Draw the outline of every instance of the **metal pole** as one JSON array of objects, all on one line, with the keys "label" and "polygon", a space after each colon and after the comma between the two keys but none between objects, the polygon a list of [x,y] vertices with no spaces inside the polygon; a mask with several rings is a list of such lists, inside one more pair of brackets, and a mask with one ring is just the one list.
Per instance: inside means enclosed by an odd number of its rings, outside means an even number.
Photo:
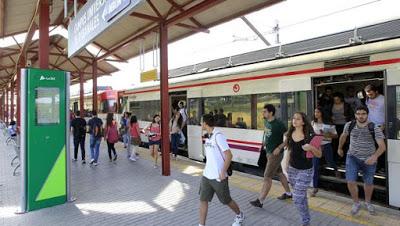
[{"label": "metal pole", "polygon": [[70,117],[68,113],[70,108],[70,88],[69,90],[70,84],[70,72],[65,72],[66,78],[66,101],[65,105],[66,117],[66,151],[67,167],[66,171],[67,175],[67,202],[72,202],[76,200],[72,195],[71,188],[71,161],[68,161],[71,159],[70,154]]},{"label": "metal pole", "polygon": [[14,93],[15,85],[13,84],[15,84],[13,80],[11,83],[10,97],[11,101],[11,108],[10,113],[11,111],[10,118],[10,122],[14,120],[14,95],[15,91]]},{"label": "metal pole", "polygon": [[[25,151],[26,145],[26,136],[25,120],[21,120],[20,123],[21,127],[20,132],[20,155],[21,177],[21,182],[20,186],[21,186],[20,192],[21,190],[20,201],[20,210],[16,213],[25,213],[27,208],[26,197],[26,149]],[[21,98],[20,105],[19,110],[20,108],[20,115],[22,119],[26,119],[26,82],[27,78],[25,69],[21,69],[20,72],[21,77],[20,84],[20,89],[21,93],[20,98]]]},{"label": "metal pole", "polygon": [[97,102],[97,62],[96,58],[93,62],[93,81],[92,94],[92,98],[93,102],[92,105],[93,107],[93,111],[96,111],[96,113],[98,109]]},{"label": "metal pole", "polygon": [[21,76],[22,71],[21,67],[24,67],[25,65],[25,57],[22,56],[20,62],[20,63],[17,68],[17,76],[16,85],[17,91],[16,89],[17,97],[17,118],[16,116],[17,124],[17,131],[19,131],[21,118],[21,103],[20,99],[21,93]]},{"label": "metal pole", "polygon": [[160,83],[161,87],[160,91],[161,107],[161,117],[162,117],[161,121],[162,153],[162,176],[170,176],[170,151],[169,128],[169,108],[170,110],[169,101],[168,73],[168,28],[166,24],[161,23],[160,26]]},{"label": "metal pole", "polygon": [[80,117],[84,118],[84,110],[85,112],[84,107],[84,81],[83,74],[81,71],[79,74],[80,90]]},{"label": "metal pole", "polygon": [[39,19],[39,67],[42,69],[48,69],[49,63],[49,25],[50,21],[49,12],[49,4],[47,0],[40,2]]},{"label": "metal pole", "polygon": [[6,90],[5,100],[6,102],[5,106],[6,108],[5,115],[5,121],[8,126],[9,114],[9,99],[8,90],[9,92],[8,83],[5,90]]},{"label": "metal pole", "polygon": [[67,18],[68,14],[68,0],[64,0],[64,18]]},{"label": "metal pole", "polygon": [[77,11],[77,0],[74,0],[74,17],[76,17]]}]

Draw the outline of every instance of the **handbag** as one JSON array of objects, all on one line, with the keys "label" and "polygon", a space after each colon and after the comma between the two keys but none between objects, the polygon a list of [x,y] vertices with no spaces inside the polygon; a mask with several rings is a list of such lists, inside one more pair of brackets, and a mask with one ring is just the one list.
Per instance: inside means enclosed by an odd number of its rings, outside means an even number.
[{"label": "handbag", "polygon": [[[231,162],[227,170],[227,172],[228,176],[232,176],[233,172],[232,167],[232,162]],[[215,142],[219,150],[219,152],[221,156],[225,163],[225,157],[224,159],[223,154],[219,147],[218,143],[217,142],[216,135],[218,134],[215,134]]]},{"label": "handbag", "polygon": [[262,147],[261,146],[259,158],[257,164],[261,169],[265,169],[267,163],[266,150]]}]

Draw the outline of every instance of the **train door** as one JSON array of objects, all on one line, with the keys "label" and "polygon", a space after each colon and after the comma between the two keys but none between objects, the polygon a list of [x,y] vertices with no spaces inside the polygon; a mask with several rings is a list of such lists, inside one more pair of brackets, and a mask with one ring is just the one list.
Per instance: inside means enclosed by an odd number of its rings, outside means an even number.
[{"label": "train door", "polygon": [[170,112],[170,116],[172,113],[172,109],[175,108],[179,108],[181,113],[181,115],[186,123],[183,128],[182,131],[185,137],[185,142],[179,145],[179,154],[188,157],[187,144],[187,124],[188,120],[187,103],[187,92],[185,91],[180,91],[176,92],[171,92],[169,93],[170,97],[170,107],[171,105]]},{"label": "train door", "polygon": [[387,93],[386,97],[387,109],[387,124],[386,128],[387,140],[387,160],[388,166],[387,165],[388,174],[387,172],[388,180],[388,202],[390,206],[400,207],[400,181],[397,176],[400,171],[400,105],[400,69],[395,69],[386,71],[387,77]]},{"label": "train door", "polygon": [[[368,85],[372,85],[378,89],[378,93],[386,97],[386,95],[383,71],[369,72],[353,74],[339,75],[313,78],[313,96],[314,108],[321,107],[326,121],[335,125],[339,137],[342,132],[346,122],[354,119],[354,113],[355,109],[358,105],[365,104],[367,97],[364,88]],[[337,155],[338,139],[333,139],[332,144],[333,148],[334,160],[338,168],[338,175],[333,168],[329,167],[324,158],[321,159],[320,178],[319,186],[326,189],[332,189],[339,192],[348,193],[345,178],[345,169],[346,153],[343,158]],[[386,153],[379,158],[376,173],[374,178],[375,188],[373,199],[380,202],[385,203],[387,197],[386,180],[387,172],[386,168],[387,164]],[[332,107],[335,99],[340,99],[344,107],[350,110],[343,110],[343,117],[340,117],[340,111]],[[360,187],[362,184],[362,178],[359,177]],[[347,153],[348,144],[346,144],[344,148]],[[385,118],[384,113],[381,117]]]}]

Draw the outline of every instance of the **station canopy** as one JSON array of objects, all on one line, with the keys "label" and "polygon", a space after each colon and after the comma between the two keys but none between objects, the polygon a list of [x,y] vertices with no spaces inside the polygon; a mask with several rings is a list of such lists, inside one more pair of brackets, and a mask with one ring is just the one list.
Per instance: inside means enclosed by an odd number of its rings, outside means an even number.
[{"label": "station canopy", "polygon": [[[50,65],[51,68],[74,71],[78,68],[85,67],[86,63],[83,59],[87,57],[95,57],[99,62],[99,74],[108,74],[118,70],[106,62],[111,60],[124,61],[139,55],[142,47],[145,51],[151,50],[155,44],[155,40],[159,30],[159,23],[162,22],[168,26],[168,37],[169,43],[182,39],[198,32],[209,32],[209,28],[247,14],[273,5],[284,0],[164,0],[144,0],[129,16],[124,17],[95,39],[92,44],[102,50],[98,56],[90,56],[90,52],[83,50],[78,56],[71,59],[73,64],[69,61],[58,68]],[[37,20],[36,16],[40,0],[10,0],[0,2],[0,38],[11,36],[29,31],[32,20]],[[14,73],[11,61],[15,64],[15,56],[10,58],[8,51],[18,50],[18,48],[0,48],[0,86]],[[48,0],[50,4],[50,26],[59,26],[68,27],[68,19],[64,19],[64,0]],[[52,43],[58,43],[65,54],[66,42],[62,37],[51,37]],[[73,16],[73,0],[69,0],[68,16]],[[33,53],[28,55],[27,60],[34,62],[37,56]],[[29,49],[37,49],[37,42],[31,42]],[[50,62],[54,63],[58,56],[50,54]],[[81,8],[87,0],[77,0]],[[90,73],[91,67],[83,73]],[[50,51],[60,49],[51,47]],[[67,60],[63,56],[61,61]],[[104,65],[99,61],[105,61]]]}]

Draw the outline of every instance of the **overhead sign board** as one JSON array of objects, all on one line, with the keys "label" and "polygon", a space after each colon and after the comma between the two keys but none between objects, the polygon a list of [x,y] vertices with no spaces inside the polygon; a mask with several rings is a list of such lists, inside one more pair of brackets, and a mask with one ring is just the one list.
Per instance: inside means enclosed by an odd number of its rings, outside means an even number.
[{"label": "overhead sign board", "polygon": [[68,26],[68,57],[72,57],[85,47],[114,23],[121,19],[125,15],[129,14],[145,0],[90,0],[83,6]]},{"label": "overhead sign board", "polygon": [[146,71],[141,73],[141,82],[154,81],[158,79],[157,69],[153,69],[153,70]]}]

